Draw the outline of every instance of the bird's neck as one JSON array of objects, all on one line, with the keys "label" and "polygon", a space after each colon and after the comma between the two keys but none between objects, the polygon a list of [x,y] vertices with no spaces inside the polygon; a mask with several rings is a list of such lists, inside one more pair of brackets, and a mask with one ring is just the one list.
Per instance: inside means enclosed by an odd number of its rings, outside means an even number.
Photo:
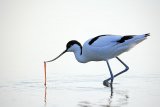
[{"label": "bird's neck", "polygon": [[78,62],[82,63],[86,63],[88,61],[86,61],[82,51],[82,48],[80,47],[78,48],[74,51],[74,53],[75,57]]}]

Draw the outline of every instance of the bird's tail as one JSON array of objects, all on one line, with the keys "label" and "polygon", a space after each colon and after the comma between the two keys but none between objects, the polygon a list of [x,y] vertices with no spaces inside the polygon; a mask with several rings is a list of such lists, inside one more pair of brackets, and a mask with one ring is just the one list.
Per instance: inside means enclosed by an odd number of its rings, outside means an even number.
[{"label": "bird's tail", "polygon": [[147,39],[148,36],[150,36],[150,33],[146,33],[148,34],[136,35],[130,35],[126,36],[131,38],[128,39],[124,41],[126,42],[120,43],[119,43],[118,47],[119,51],[126,52],[124,51],[128,51],[136,45],[143,41],[143,40]]},{"label": "bird's tail", "polygon": [[133,43],[133,45],[139,44],[141,42],[146,39],[147,39],[148,36],[150,36],[150,33],[146,33],[148,34],[137,35],[133,36],[132,40],[131,38],[131,43]]}]

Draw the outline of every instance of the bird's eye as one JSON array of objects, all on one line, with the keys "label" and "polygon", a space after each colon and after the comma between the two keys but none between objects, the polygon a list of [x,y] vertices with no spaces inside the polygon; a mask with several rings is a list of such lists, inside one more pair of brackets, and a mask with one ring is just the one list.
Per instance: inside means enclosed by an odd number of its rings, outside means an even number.
[{"label": "bird's eye", "polygon": [[69,43],[68,43],[66,47],[67,47],[67,49],[71,47],[72,46],[74,45]]},{"label": "bird's eye", "polygon": [[72,40],[68,42],[66,46],[67,49],[71,47],[75,44],[79,44],[76,40]]}]

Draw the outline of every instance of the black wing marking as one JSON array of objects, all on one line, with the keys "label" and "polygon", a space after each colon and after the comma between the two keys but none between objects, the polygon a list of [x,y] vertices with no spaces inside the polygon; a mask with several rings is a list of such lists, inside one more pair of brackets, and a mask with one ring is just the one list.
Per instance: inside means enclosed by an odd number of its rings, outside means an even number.
[{"label": "black wing marking", "polygon": [[124,36],[119,40],[116,42],[122,43],[126,41],[124,40],[132,39],[134,35],[130,35],[128,36]]},{"label": "black wing marking", "polygon": [[97,36],[93,38],[89,41],[89,45],[92,45],[98,38],[104,36],[108,36],[106,35],[101,35]]}]

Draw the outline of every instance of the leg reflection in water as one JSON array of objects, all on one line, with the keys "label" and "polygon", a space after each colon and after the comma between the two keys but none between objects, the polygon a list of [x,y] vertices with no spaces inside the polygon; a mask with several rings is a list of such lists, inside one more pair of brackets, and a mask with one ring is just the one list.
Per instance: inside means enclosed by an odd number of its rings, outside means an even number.
[{"label": "leg reflection in water", "polygon": [[127,105],[128,103],[128,101],[129,97],[127,93],[129,93],[125,90],[121,90],[117,89],[119,90],[115,89],[117,90],[114,89],[112,83],[110,86],[110,96],[108,96],[107,100],[107,104],[102,106],[106,107],[119,106]]},{"label": "leg reflection in water", "polygon": [[107,107],[111,107],[112,100],[113,94],[113,87],[111,82],[110,87],[110,97],[108,99],[108,103]]},{"label": "leg reflection in water", "polygon": [[111,93],[110,97],[114,96],[113,95],[113,85],[112,84],[114,83],[111,83],[110,89],[111,87]]}]

